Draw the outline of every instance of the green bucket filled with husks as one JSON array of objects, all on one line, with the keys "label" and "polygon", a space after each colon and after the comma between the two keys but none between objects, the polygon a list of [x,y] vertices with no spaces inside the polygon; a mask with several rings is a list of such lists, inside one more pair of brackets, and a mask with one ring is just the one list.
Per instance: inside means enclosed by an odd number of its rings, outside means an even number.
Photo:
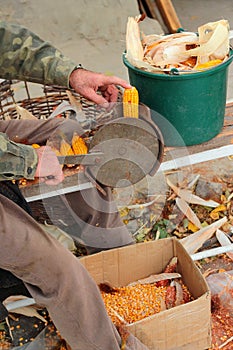
[{"label": "green bucket filled with husks", "polygon": [[[210,23],[198,28],[198,33],[184,32],[164,36],[150,35],[141,37],[137,19],[129,18],[127,26],[127,33],[126,37],[127,49],[123,56],[123,61],[128,70],[130,83],[137,88],[141,102],[148,106],[151,110],[152,119],[162,132],[166,146],[187,146],[199,144],[208,141],[221,132],[224,122],[228,77],[228,68],[233,59],[233,53],[229,45],[229,29],[228,22],[224,20]],[[132,41],[132,32],[134,33]]]}]

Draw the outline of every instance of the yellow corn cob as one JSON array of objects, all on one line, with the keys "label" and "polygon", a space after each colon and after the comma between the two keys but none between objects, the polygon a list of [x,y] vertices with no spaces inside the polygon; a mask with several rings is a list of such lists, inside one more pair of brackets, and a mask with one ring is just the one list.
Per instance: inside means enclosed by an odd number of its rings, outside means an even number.
[{"label": "yellow corn cob", "polygon": [[55,156],[61,156],[61,155],[60,151],[56,148],[55,147],[51,147],[52,151],[57,155]]},{"label": "yellow corn cob", "polygon": [[82,137],[78,136],[77,133],[74,133],[72,139],[72,147],[74,154],[86,154],[88,153],[88,149],[86,144]]},{"label": "yellow corn cob", "polygon": [[70,155],[74,155],[74,153],[71,146],[63,139],[61,141],[60,150],[60,154],[63,156]]},{"label": "yellow corn cob", "polygon": [[124,117],[131,117],[138,118],[138,113],[139,95],[137,89],[134,87],[130,88],[132,89],[126,89],[124,90],[123,99],[123,113]]}]

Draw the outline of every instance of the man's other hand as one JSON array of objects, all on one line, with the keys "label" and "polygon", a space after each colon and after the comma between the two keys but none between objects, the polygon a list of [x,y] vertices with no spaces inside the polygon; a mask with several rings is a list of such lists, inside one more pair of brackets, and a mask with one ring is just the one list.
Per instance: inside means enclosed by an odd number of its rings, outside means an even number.
[{"label": "man's other hand", "polygon": [[59,163],[56,155],[49,146],[43,146],[34,150],[36,151],[36,152],[38,156],[38,161],[37,168],[35,173],[35,177],[39,177],[41,182],[45,182],[48,185],[56,185],[63,181],[64,177],[62,169],[62,167]]}]

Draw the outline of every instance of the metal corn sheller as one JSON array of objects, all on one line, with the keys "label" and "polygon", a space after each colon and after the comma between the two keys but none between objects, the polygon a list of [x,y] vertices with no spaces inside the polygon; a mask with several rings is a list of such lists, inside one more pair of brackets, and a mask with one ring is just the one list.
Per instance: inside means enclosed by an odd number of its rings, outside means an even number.
[{"label": "metal corn sheller", "polygon": [[121,103],[115,107],[117,110],[117,117],[101,126],[95,133],[90,142],[89,151],[87,155],[71,156],[62,157],[61,162],[67,163],[67,162],[85,165],[86,168],[93,178],[102,185],[113,187],[125,187],[138,182],[143,179],[146,175],[154,175],[158,169],[162,160],[164,146],[162,134],[154,122],[151,121],[149,108],[143,105],[138,105],[138,113],[139,117],[124,117],[124,105]]}]

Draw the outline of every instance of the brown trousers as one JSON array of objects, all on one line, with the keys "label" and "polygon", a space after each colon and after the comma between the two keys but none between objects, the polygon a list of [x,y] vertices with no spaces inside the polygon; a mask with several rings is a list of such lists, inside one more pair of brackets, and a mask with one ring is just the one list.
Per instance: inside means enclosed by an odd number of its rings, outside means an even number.
[{"label": "brown trousers", "polygon": [[[23,281],[36,302],[46,307],[57,328],[74,350],[90,350],[94,349],[105,350],[119,350],[121,346],[121,339],[116,329],[107,315],[99,290],[96,284],[76,257],[60,244],[57,240],[45,233],[33,218],[11,200],[0,195],[0,216],[1,220],[0,231],[1,248],[0,267],[10,271]],[[109,207],[112,213],[108,215],[106,208],[103,216],[101,208],[93,206],[98,197],[97,192],[87,189],[85,195],[75,194],[64,199],[74,207],[72,209],[82,223],[82,228],[87,235],[92,231],[91,236],[100,234],[102,230],[94,230],[95,224],[103,228],[105,241],[107,232],[114,232],[113,238],[120,232],[114,244],[118,246],[132,243],[130,236],[122,223],[117,212],[112,209],[113,204]],[[26,139],[29,144],[45,142],[50,132],[54,131],[58,124],[64,123],[56,120],[43,122],[38,121],[0,121],[0,131],[7,133],[10,138],[18,141]],[[131,335],[128,339],[126,349],[144,350],[148,349],[137,339]],[[93,202],[84,199],[93,195]],[[68,122],[64,127],[70,127],[72,123]],[[119,227],[115,231],[115,226]],[[98,241],[102,243],[102,238]],[[111,243],[109,240],[109,249]]]},{"label": "brown trousers", "polygon": [[[37,303],[46,307],[54,323],[62,335],[72,347],[72,350],[101,350],[119,350],[121,342],[120,336],[107,315],[105,309],[98,287],[77,258],[69,251],[60,244],[57,240],[45,233],[33,218],[20,208],[13,202],[1,195],[0,216],[1,220],[0,231],[1,246],[0,263],[0,267],[11,272],[24,281],[25,284],[30,293]],[[146,350],[146,347],[138,340],[131,335],[128,340],[128,344],[127,349]]]}]

